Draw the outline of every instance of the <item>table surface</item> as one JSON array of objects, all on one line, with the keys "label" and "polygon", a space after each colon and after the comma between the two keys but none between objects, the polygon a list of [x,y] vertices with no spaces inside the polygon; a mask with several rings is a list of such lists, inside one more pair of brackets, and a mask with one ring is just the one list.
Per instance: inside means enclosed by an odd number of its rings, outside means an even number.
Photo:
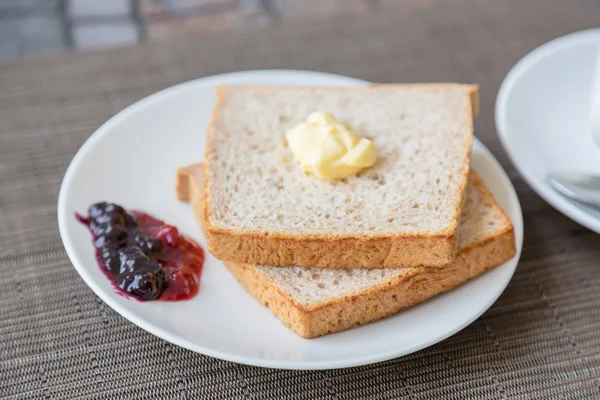
[{"label": "table surface", "polygon": [[[401,6],[383,7],[368,15],[338,15],[261,28],[93,53],[31,58],[0,63],[0,397],[15,399],[153,398],[170,399],[260,398],[353,399],[362,397],[427,399],[502,398],[600,398],[600,237],[562,216],[532,192],[513,169],[500,145],[494,127],[494,99],[502,78],[516,61],[538,45],[563,34],[599,25],[600,3],[596,0],[547,1],[493,0],[405,1]],[[505,166],[518,191],[525,218],[525,241],[522,259],[513,280],[496,304],[472,325],[443,342],[409,356],[365,367],[326,371],[278,371],[233,364],[184,350],[150,335],[113,312],[80,279],[65,254],[57,230],[56,205],[59,186],[69,162],[84,140],[105,120],[138,99],[179,82],[223,72],[264,68],[292,68],[325,71],[381,82],[455,81],[481,84],[481,113],[475,124],[475,133]]]}]

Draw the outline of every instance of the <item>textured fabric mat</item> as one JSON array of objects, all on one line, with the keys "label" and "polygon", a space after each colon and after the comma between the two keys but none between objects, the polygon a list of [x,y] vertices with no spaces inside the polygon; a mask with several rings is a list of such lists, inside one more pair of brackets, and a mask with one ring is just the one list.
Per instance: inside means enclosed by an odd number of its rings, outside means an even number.
[{"label": "textured fabric mat", "polygon": [[[193,38],[96,53],[43,57],[0,63],[0,397],[16,399],[158,398],[162,399],[273,398],[332,399],[378,398],[445,399],[563,398],[582,399],[600,398],[600,237],[560,215],[532,193],[512,168],[499,144],[494,127],[493,110],[496,91],[508,69],[528,51],[550,39],[577,30],[594,27],[600,23],[599,0],[546,1],[542,0],[408,0],[391,8],[385,0],[368,15],[295,22],[249,32],[231,32],[212,37]],[[80,279],[63,250],[57,229],[56,200],[63,173],[80,145],[107,118],[142,97],[182,81],[223,72],[258,68],[301,68],[340,73],[380,82],[452,81],[478,82],[481,86],[481,114],[476,123],[476,133],[501,161],[517,187],[524,211],[526,239],[522,260],[510,285],[495,305],[472,325],[443,342],[403,358],[364,367],[326,371],[281,371],[243,366],[210,358],[173,346],[134,326],[107,307]]]}]

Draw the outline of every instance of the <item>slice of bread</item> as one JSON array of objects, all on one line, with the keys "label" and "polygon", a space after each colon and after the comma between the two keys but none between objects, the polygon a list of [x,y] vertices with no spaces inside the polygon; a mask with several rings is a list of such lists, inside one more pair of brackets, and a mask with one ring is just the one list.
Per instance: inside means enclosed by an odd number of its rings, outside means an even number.
[{"label": "slice of bread", "polygon": [[[513,228],[510,221],[476,173],[470,172],[467,199],[461,223],[460,247],[457,258],[446,268],[323,269],[317,268],[255,266],[243,263],[229,262],[223,263],[241,283],[246,290],[262,304],[268,307],[284,324],[304,338],[312,338],[348,329],[387,317],[460,285],[511,258],[515,253],[515,244]],[[204,222],[204,201],[202,167],[200,163],[178,170],[177,193],[179,199],[190,202],[200,223]]]},{"label": "slice of bread", "polygon": [[[218,88],[218,99],[208,131],[205,156],[207,241],[210,252],[218,259],[264,265],[280,266],[295,265],[328,268],[443,266],[455,259],[458,242],[458,227],[470,163],[473,113],[477,110],[477,87],[457,84],[422,84],[418,85],[382,85],[348,88],[232,86]],[[326,111],[353,127],[358,133],[373,140],[378,148],[379,157],[375,165],[345,180],[324,181],[305,174],[297,164],[285,143],[285,132],[315,111]]]}]

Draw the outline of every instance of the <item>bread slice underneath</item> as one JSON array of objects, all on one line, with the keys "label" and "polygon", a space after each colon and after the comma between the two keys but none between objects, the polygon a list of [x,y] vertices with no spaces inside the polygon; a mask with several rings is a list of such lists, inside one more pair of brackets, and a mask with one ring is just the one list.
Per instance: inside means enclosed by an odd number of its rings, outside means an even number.
[{"label": "bread slice underneath", "polygon": [[[370,87],[310,87],[224,86],[217,89],[217,103],[208,130],[204,167],[206,181],[205,202],[207,241],[210,252],[218,259],[261,265],[335,268],[445,266],[456,257],[458,246],[458,229],[470,164],[473,113],[476,109],[477,86],[454,84],[412,84],[408,85],[377,85]],[[379,155],[375,165],[344,180],[324,181],[303,173],[285,142],[285,132],[315,111],[327,111],[375,142]]]},{"label": "bread slice underneath", "polygon": [[[255,266],[236,262],[223,262],[226,266],[247,291],[261,303],[266,306],[288,327],[304,338],[312,338],[348,329],[387,317],[460,285],[511,258],[515,253],[514,231],[510,220],[497,203],[481,179],[475,172],[471,171],[467,191],[467,199],[461,225],[461,241],[457,259],[445,268],[324,269],[320,268]],[[177,170],[177,196],[181,200],[190,202],[200,223],[204,225],[203,169],[201,163]]]}]

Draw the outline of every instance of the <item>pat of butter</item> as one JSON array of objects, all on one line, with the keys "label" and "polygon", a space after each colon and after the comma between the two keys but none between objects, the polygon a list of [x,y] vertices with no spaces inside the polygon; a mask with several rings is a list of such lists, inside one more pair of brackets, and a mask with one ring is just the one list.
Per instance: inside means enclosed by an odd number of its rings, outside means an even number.
[{"label": "pat of butter", "polygon": [[315,112],[308,116],[307,120],[295,126],[285,134],[288,146],[304,171],[313,175],[318,178],[327,180],[342,179],[354,175],[363,169],[372,166],[377,160],[377,150],[375,145],[371,140],[361,137],[349,126],[336,120],[332,114],[324,112]]}]

